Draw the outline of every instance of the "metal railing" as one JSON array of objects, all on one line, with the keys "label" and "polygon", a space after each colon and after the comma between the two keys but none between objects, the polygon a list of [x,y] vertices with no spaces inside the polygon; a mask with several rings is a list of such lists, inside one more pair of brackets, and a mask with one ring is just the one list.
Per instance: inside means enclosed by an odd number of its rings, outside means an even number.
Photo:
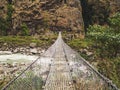
[{"label": "metal railing", "polygon": [[[107,78],[101,74],[92,66],[83,58],[76,52],[67,45],[62,39],[62,37],[60,33],[59,36],[55,43],[41,56],[38,58],[23,71],[16,77],[7,84],[2,90],[57,90],[58,87],[59,89],[60,90],[99,90],[119,90],[116,86],[115,84],[114,84]],[[51,62],[52,63],[48,63],[43,65],[41,62],[41,58],[44,57],[50,58]],[[44,72],[43,70],[44,68]],[[71,86],[71,89],[70,88]]]}]

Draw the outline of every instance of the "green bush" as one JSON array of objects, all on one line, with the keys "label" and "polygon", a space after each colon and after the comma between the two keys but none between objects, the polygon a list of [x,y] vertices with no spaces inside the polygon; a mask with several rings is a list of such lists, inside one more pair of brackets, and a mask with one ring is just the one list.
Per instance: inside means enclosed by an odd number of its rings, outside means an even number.
[{"label": "green bush", "polygon": [[6,35],[7,33],[7,27],[8,29],[7,21],[5,19],[1,18],[0,19],[0,29],[1,35]]},{"label": "green bush", "polygon": [[24,36],[28,36],[29,34],[29,29],[25,23],[24,22],[21,26],[22,32],[20,33]]},{"label": "green bush", "polygon": [[117,57],[120,51],[119,49],[120,45],[120,13],[118,13],[113,16],[114,17],[109,18],[110,24],[109,26],[103,26],[97,25],[89,26],[88,31],[88,37],[92,38],[92,39],[99,50],[100,52],[100,56],[103,57],[107,56],[108,57]]},{"label": "green bush", "polygon": [[12,14],[14,10],[12,4],[8,4],[7,7],[7,15],[5,19],[0,17],[0,29],[1,35],[7,35],[10,29],[11,31],[12,27]]}]

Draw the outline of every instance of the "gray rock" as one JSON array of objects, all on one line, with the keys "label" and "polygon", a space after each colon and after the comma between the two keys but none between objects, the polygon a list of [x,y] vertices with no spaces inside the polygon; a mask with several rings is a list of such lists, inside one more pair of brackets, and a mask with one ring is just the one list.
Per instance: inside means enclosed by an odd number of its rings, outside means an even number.
[{"label": "gray rock", "polygon": [[44,53],[45,51],[46,50],[41,50],[41,53]]},{"label": "gray rock", "polygon": [[93,52],[87,52],[87,54],[86,52],[87,56],[92,56],[93,54]]},{"label": "gray rock", "polygon": [[15,68],[14,68],[9,72],[12,74],[19,70],[17,67]]},{"label": "gray rock", "polygon": [[5,46],[7,46],[7,43],[2,44]]},{"label": "gray rock", "polygon": [[17,49],[13,50],[14,53],[18,53],[19,51],[19,49]]},{"label": "gray rock", "polygon": [[88,50],[86,49],[80,49],[80,52],[84,54],[87,54]]},{"label": "gray rock", "polygon": [[35,48],[37,44],[35,43],[30,43],[30,48]]},{"label": "gray rock", "polygon": [[35,49],[30,49],[30,53],[35,54],[39,53],[38,52],[37,49],[33,48]]},{"label": "gray rock", "polygon": [[15,67],[19,66],[18,65],[18,63],[17,62],[13,62],[12,66]]}]

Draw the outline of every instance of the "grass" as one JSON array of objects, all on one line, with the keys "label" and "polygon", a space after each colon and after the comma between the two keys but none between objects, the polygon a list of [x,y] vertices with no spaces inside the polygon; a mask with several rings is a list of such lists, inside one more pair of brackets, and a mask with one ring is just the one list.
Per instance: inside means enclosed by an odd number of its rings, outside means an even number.
[{"label": "grass", "polygon": [[92,45],[92,41],[89,39],[74,39],[72,40],[68,42],[67,41],[68,45],[69,45],[73,48],[77,50],[82,48],[86,48]]},{"label": "grass", "polygon": [[35,38],[37,37],[27,36],[0,36],[0,43],[1,45],[5,43],[6,43],[11,46],[29,46],[30,43],[36,43],[38,47],[39,46],[40,46],[44,47],[45,45],[45,47],[50,45],[54,42],[51,41],[56,38],[56,36],[50,37],[49,36],[43,37],[39,37]]}]

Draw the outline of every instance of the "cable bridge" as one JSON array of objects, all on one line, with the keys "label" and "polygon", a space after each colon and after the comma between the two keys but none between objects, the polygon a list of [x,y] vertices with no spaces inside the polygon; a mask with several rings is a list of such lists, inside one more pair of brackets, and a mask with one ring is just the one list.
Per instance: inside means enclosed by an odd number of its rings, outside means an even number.
[{"label": "cable bridge", "polygon": [[59,33],[59,35],[57,39],[54,44],[50,47],[49,47],[47,51],[37,59],[29,66],[16,77],[7,84],[2,90],[119,90],[116,86],[116,85],[112,83],[109,79],[105,77],[96,70],[95,70],[93,66],[92,66],[76,52],[72,49],[64,42],[62,38],[61,33]]}]

